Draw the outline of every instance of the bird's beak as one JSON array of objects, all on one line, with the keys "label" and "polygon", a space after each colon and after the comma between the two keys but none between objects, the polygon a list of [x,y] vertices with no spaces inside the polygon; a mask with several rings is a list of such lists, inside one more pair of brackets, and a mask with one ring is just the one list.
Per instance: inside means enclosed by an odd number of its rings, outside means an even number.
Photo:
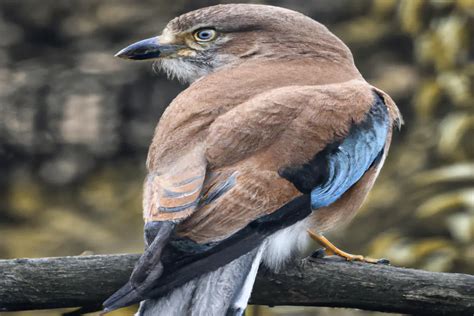
[{"label": "bird's beak", "polygon": [[160,37],[155,37],[147,39],[132,44],[125,48],[119,51],[115,56],[120,58],[136,60],[142,60],[158,58],[166,57],[174,54],[178,50],[184,46],[180,45],[160,44]]}]

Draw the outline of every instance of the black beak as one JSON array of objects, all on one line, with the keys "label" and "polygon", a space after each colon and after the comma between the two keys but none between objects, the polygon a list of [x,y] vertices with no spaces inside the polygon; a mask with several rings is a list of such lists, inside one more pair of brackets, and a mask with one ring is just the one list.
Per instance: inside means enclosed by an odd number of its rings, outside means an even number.
[{"label": "black beak", "polygon": [[160,45],[159,37],[154,37],[152,38],[146,39],[135,43],[119,51],[115,56],[120,58],[136,60],[142,60],[151,59],[169,56],[175,53],[179,49],[184,46],[178,45]]}]

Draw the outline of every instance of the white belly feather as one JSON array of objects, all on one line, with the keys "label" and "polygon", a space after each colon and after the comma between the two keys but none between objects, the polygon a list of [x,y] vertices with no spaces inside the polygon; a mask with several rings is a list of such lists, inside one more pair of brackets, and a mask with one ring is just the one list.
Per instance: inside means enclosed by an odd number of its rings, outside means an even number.
[{"label": "white belly feather", "polygon": [[288,261],[297,256],[302,254],[309,246],[311,240],[307,231],[309,227],[309,221],[307,218],[275,233],[267,238],[265,250],[262,257],[263,264],[274,271],[277,271],[285,265]]}]

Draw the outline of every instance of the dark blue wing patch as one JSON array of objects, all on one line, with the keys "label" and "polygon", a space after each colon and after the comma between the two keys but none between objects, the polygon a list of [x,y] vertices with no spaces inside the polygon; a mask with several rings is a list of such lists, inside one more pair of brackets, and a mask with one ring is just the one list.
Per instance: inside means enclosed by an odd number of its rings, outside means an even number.
[{"label": "dark blue wing patch", "polygon": [[330,144],[310,161],[302,165],[283,168],[279,172],[280,176],[290,181],[302,192],[311,195],[311,206],[313,210],[330,205],[337,200],[358,181],[371,166],[382,156],[390,126],[389,116],[387,108],[380,97],[375,93],[375,102],[362,123],[353,125],[345,138],[337,142]]}]

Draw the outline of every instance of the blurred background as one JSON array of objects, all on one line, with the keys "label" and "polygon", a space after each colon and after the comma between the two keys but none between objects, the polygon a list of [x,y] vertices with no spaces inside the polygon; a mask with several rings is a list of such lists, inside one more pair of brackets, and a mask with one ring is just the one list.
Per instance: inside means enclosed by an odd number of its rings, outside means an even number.
[{"label": "blurred background", "polygon": [[[133,63],[113,58],[114,53],[132,42],[159,34],[168,21],[177,15],[197,8],[228,1],[178,0],[170,1],[96,0],[1,0],[0,8],[0,258],[63,256],[67,255],[142,252],[141,192],[147,150],[155,125],[166,106],[185,87],[154,72],[150,62]],[[389,258],[394,265],[440,271],[474,273],[474,0],[324,0],[302,1],[276,0],[272,1],[248,1],[282,6],[302,12],[325,24],[352,49],[357,66],[368,81],[389,93],[397,103],[406,120],[402,130],[395,134],[390,154],[381,175],[359,215],[350,225],[331,234],[333,241],[343,249],[372,256]],[[376,315],[352,310],[317,308],[276,308],[254,307],[249,315]],[[60,311],[17,313],[24,315],[59,315]],[[134,309],[118,311],[115,315],[130,315]]]}]

